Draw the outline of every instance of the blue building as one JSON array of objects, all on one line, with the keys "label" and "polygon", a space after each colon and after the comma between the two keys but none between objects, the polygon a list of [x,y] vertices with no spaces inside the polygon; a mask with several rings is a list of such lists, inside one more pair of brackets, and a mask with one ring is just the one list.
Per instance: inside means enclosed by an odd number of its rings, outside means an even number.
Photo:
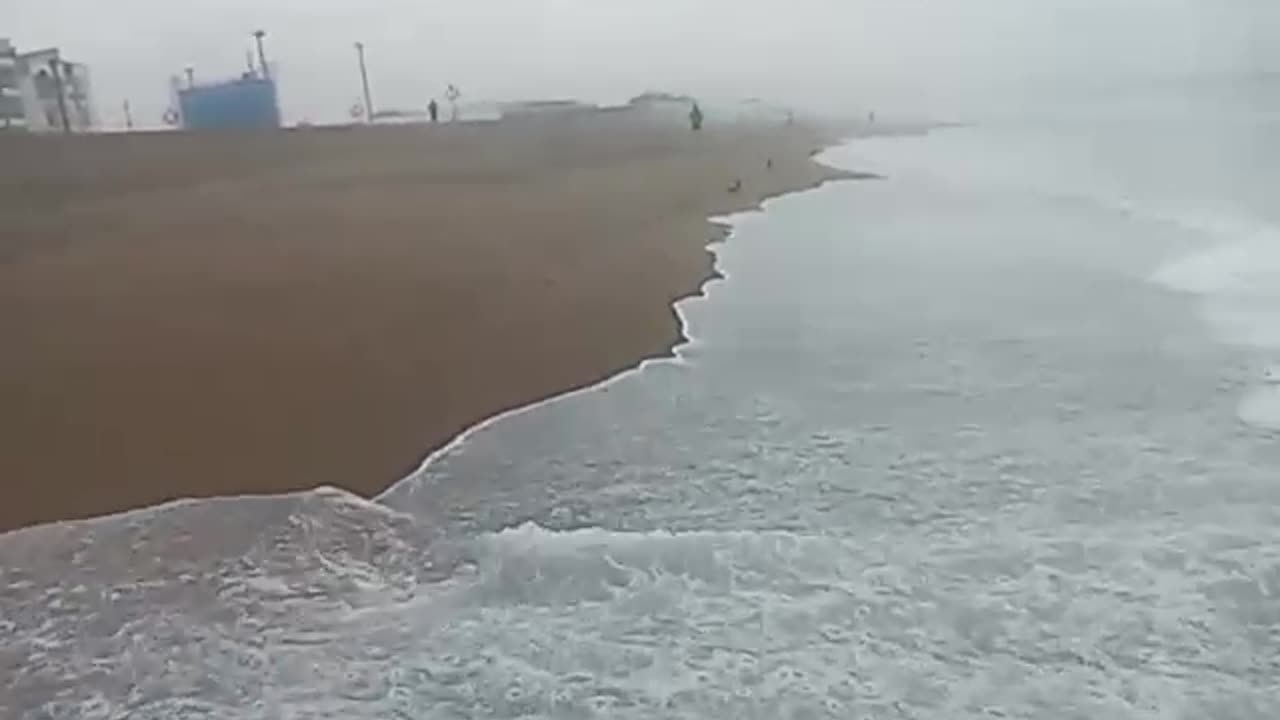
[{"label": "blue building", "polygon": [[178,108],[182,127],[187,130],[245,130],[278,128],[281,124],[276,85],[273,79],[253,74],[246,74],[240,78],[220,83],[196,85],[178,90]]}]

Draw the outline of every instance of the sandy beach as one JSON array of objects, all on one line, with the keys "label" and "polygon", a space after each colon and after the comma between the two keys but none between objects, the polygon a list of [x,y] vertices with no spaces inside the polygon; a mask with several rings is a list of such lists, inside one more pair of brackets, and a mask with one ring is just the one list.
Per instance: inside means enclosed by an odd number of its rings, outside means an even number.
[{"label": "sandy beach", "polygon": [[684,127],[640,122],[624,113],[593,116],[567,124],[525,121],[429,128],[418,126],[293,131],[258,135],[147,134],[62,138],[0,137],[6,172],[0,178],[0,420],[0,529],[114,512],[183,497],[282,492],[329,484],[372,496],[416,467],[428,453],[484,417],[599,380],[669,349],[681,338],[671,301],[697,291],[713,270],[705,245],[717,231],[706,218],[755,205],[764,197],[813,186],[838,174],[811,161],[811,154],[830,139],[808,127],[716,126],[696,134]]}]

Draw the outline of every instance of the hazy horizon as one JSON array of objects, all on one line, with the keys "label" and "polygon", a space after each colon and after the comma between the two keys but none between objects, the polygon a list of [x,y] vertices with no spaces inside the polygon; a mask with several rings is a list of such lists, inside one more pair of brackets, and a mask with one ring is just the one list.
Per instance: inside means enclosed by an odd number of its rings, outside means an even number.
[{"label": "hazy horizon", "polygon": [[461,86],[469,100],[529,97],[573,97],[596,101],[619,100],[650,88],[721,98],[761,97],[827,111],[858,111],[872,106],[886,113],[947,115],[1022,90],[1099,86],[1191,73],[1268,72],[1280,69],[1280,50],[1264,41],[1280,26],[1280,7],[1265,0],[1049,0],[1033,5],[1015,0],[790,0],[680,2],[676,0],[479,0],[472,2],[385,0],[375,7],[349,0],[298,0],[165,3],[154,0],[116,0],[102,13],[103,3],[86,0],[15,0],[0,31],[23,49],[54,45],[91,68],[98,112],[105,127],[119,126],[122,101],[129,99],[140,124],[157,124],[168,103],[168,78],[191,66],[207,80],[242,72],[253,29],[266,29],[268,56],[279,68],[283,109],[288,120],[339,121],[360,95],[353,42],[366,42],[376,106],[383,108],[419,108],[451,82]]}]

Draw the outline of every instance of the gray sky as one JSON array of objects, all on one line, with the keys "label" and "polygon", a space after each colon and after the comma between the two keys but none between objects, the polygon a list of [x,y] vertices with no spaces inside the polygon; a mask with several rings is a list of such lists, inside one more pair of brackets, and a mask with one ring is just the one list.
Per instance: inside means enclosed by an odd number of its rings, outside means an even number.
[{"label": "gray sky", "polygon": [[285,116],[319,121],[340,119],[360,94],[352,41],[367,43],[375,100],[380,107],[419,107],[453,81],[472,99],[567,96],[598,100],[621,99],[646,89],[668,89],[724,98],[758,96],[822,108],[945,113],[1021,88],[1106,82],[1198,71],[1280,69],[1280,1],[1258,0],[2,0],[0,31],[24,48],[56,44],[92,68],[99,112],[106,124],[119,123],[121,101],[128,96],[141,122],[156,122],[167,105],[167,78],[191,64],[202,78],[229,76],[243,70],[252,28],[268,29],[268,54],[279,66]]}]

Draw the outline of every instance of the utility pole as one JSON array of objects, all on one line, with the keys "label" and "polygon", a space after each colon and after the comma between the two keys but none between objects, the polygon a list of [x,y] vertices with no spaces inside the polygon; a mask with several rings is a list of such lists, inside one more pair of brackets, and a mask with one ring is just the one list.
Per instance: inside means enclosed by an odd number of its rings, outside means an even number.
[{"label": "utility pole", "polygon": [[358,56],[365,106],[365,118],[366,122],[372,123],[374,112],[367,72],[365,57],[365,45],[361,42],[356,42],[355,46]]},{"label": "utility pole", "polygon": [[59,66],[59,62],[56,58],[48,60],[48,63],[54,83],[58,106],[64,134],[71,134],[71,128],[66,103],[64,87],[62,77]]},{"label": "utility pole", "polygon": [[253,34],[256,44],[259,63],[261,75],[263,79],[270,79],[270,72],[265,55],[263,42],[266,32],[262,30],[256,30]]}]

